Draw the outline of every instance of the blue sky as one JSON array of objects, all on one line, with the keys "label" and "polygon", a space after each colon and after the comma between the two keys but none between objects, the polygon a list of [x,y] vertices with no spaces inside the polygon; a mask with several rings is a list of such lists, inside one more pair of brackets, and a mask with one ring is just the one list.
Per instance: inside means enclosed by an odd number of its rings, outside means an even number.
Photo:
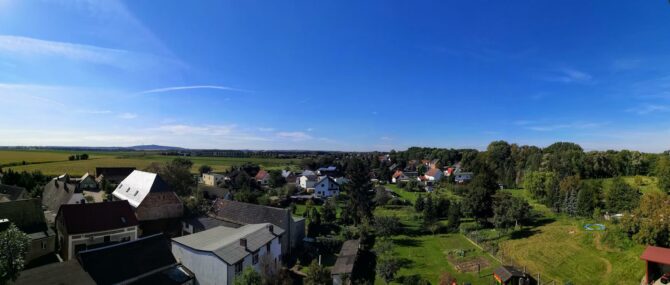
[{"label": "blue sky", "polygon": [[515,143],[545,146],[555,141],[574,141],[589,149],[633,149],[654,152],[670,149],[670,4],[666,1],[186,1],[0,0],[0,145],[127,146],[141,144],[157,144],[199,148],[361,150],[403,149],[412,146],[484,148],[492,140],[503,139]]}]

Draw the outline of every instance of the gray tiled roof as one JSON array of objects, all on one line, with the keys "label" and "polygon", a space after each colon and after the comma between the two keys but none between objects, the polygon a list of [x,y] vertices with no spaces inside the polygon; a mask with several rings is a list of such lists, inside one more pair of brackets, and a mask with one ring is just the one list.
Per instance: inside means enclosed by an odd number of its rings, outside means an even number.
[{"label": "gray tiled roof", "polygon": [[[256,251],[285,232],[283,229],[268,223],[261,224],[251,224],[243,226],[239,228],[233,228],[221,226],[197,233],[172,239],[174,242],[196,250],[212,252],[228,264],[234,264],[241,260],[252,252]],[[241,238],[246,238],[247,242],[246,248],[239,243]],[[272,225],[273,231],[269,230]]]}]

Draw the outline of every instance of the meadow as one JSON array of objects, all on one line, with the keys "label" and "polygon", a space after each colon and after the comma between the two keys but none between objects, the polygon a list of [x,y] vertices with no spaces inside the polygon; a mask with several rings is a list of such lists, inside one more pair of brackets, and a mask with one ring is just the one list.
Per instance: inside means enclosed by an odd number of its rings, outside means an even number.
[{"label": "meadow", "polygon": [[[86,172],[95,173],[95,167],[134,167],[141,170],[153,163],[165,163],[178,156],[166,156],[153,152],[94,152],[90,151],[82,152],[58,151],[30,150],[0,150],[0,166],[4,169],[12,169],[16,171],[40,171],[46,175],[53,176],[68,173],[74,176],[84,175]],[[260,158],[206,157],[185,157],[194,163],[191,172],[197,173],[200,166],[205,164],[211,166],[215,172],[224,172],[234,165],[238,165],[248,162],[258,164],[265,169],[281,169],[295,165],[299,159]],[[80,154],[85,153],[89,154],[89,159],[71,161],[67,158],[74,153]]]},{"label": "meadow", "polygon": [[[600,232],[588,232],[582,227],[588,223],[602,223],[612,230],[616,225],[606,221],[571,217],[555,214],[545,206],[533,200],[524,189],[505,189],[515,196],[525,198],[532,207],[536,217],[533,225],[525,225],[521,229],[504,233],[492,229],[480,230],[479,234],[483,240],[498,244],[500,251],[494,256],[472,244],[462,233],[437,234],[433,235],[420,230],[421,216],[411,207],[376,208],[375,216],[389,215],[399,217],[403,224],[404,230],[403,234],[392,237],[395,245],[395,253],[403,265],[395,282],[400,284],[404,277],[416,274],[428,279],[433,284],[437,283],[442,272],[447,272],[461,282],[469,282],[473,284],[492,284],[491,271],[501,264],[512,264],[520,268],[524,267],[536,277],[539,272],[543,285],[554,280],[556,285],[569,281],[573,284],[638,284],[644,272],[644,263],[638,259],[645,247],[621,238],[617,239],[607,230]],[[456,271],[454,266],[447,258],[448,253],[455,250],[466,250],[469,254],[469,258],[484,258],[491,264],[480,272],[465,273]],[[650,177],[624,177],[625,181],[639,188],[644,193],[658,191],[655,179]],[[393,185],[387,186],[402,198],[414,202],[420,193],[408,192]],[[442,189],[437,192],[452,199],[460,197]],[[608,191],[612,179],[602,179],[604,191]],[[473,223],[464,219],[463,224]],[[377,284],[384,284],[377,277]]]}]

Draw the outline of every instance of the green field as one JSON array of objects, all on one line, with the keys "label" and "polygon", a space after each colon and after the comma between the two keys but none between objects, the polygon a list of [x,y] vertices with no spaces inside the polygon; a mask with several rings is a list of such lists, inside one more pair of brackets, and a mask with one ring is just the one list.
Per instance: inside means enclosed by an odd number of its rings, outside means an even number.
[{"label": "green field", "polygon": [[[442,272],[448,272],[451,276],[456,278],[459,282],[469,282],[473,284],[490,284],[492,270],[501,264],[460,234],[433,234],[420,233],[421,216],[415,212],[412,207],[400,207],[396,208],[377,208],[374,216],[395,216],[401,219],[405,233],[391,237],[395,246],[394,250],[402,265],[396,279],[397,283],[407,276],[418,275],[436,285]],[[461,261],[466,261],[478,258],[486,259],[490,264],[487,268],[481,268],[480,276],[477,272],[462,273],[457,271],[447,258],[448,253],[453,250],[470,250]],[[383,284],[383,280],[378,277],[374,284]]]},{"label": "green field", "polygon": [[[47,175],[53,176],[68,173],[74,176],[82,175],[87,172],[94,173],[96,167],[134,167],[142,170],[154,162],[162,163],[169,161],[178,156],[165,156],[149,152],[86,152],[91,157],[87,160],[69,161],[68,156],[76,152],[63,151],[0,150],[0,165],[5,169],[12,169],[16,171],[33,171],[38,170]],[[212,166],[215,172],[221,172],[227,170],[233,165],[238,165],[248,162],[259,164],[263,169],[282,169],[287,166],[294,165],[298,160],[269,158],[241,158],[219,157],[185,157],[194,162],[192,172],[197,173],[199,167],[204,164]],[[24,160],[27,165],[22,165]],[[77,152],[80,154],[85,152]]]},{"label": "green field", "polygon": [[[545,206],[531,199],[524,189],[505,189],[515,196],[524,198],[529,202],[537,216],[536,225],[527,225],[517,232],[500,233],[493,229],[480,230],[480,236],[499,244],[500,252],[494,257],[478,248],[461,234],[428,234],[419,232],[421,217],[410,207],[376,208],[375,216],[391,215],[401,218],[406,233],[392,237],[396,246],[395,251],[403,266],[395,282],[400,283],[403,277],[417,274],[427,279],[433,284],[437,283],[442,272],[448,272],[460,282],[469,282],[473,284],[491,284],[491,270],[503,263],[524,267],[535,276],[540,272],[543,285],[554,280],[558,285],[570,280],[575,284],[638,284],[644,272],[644,264],[638,259],[645,247],[631,242],[630,246],[622,247],[610,246],[604,238],[607,232],[588,232],[583,229],[583,224],[596,222],[590,219],[579,219],[555,214]],[[490,262],[490,266],[482,269],[480,274],[458,272],[447,258],[447,253],[453,249],[471,250],[468,258],[484,258]],[[655,179],[650,177],[624,177],[625,181],[640,188],[643,193],[658,191]],[[386,185],[402,198],[414,202],[419,193],[406,191],[394,185]],[[602,184],[605,192],[609,189],[612,179],[603,179]],[[437,193],[451,198],[457,197],[448,191],[441,189]],[[614,227],[611,223],[599,221],[609,228]],[[377,277],[376,284],[384,284]]]}]

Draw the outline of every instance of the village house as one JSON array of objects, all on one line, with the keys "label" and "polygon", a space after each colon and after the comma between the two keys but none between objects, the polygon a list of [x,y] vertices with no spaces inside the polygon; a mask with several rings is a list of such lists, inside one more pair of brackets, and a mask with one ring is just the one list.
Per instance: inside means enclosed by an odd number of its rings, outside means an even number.
[{"label": "village house", "polygon": [[469,182],[473,178],[474,174],[471,172],[456,172],[454,177],[454,181],[461,184]]},{"label": "village house", "polygon": [[[358,254],[360,246],[360,240],[346,240],[343,244],[340,252],[338,256],[334,265],[331,270],[331,276],[333,281],[333,285],[346,285],[351,284],[351,277],[355,267],[356,262],[358,258]],[[347,275],[350,278],[342,278]]]},{"label": "village house", "polygon": [[183,214],[183,206],[181,201],[174,191],[172,191],[166,183],[162,180],[158,174],[135,170],[125,179],[119,184],[112,194],[115,200],[127,200],[129,204],[133,207],[139,221],[144,221],[175,218],[180,218]]},{"label": "village house", "polygon": [[239,224],[222,220],[207,216],[200,216],[184,219],[182,222],[182,231],[181,235],[186,235],[204,231],[220,226],[223,226],[233,228],[238,228],[242,226],[242,224]]},{"label": "village house", "polygon": [[[643,284],[666,284],[670,282],[670,248],[665,248],[653,246],[647,246],[647,247],[639,258],[645,261],[645,275],[643,279]],[[665,278],[665,283],[661,279]]]},{"label": "village house", "polygon": [[218,186],[223,183],[226,179],[226,176],[222,174],[212,173],[203,173],[202,176],[203,184],[210,186]]},{"label": "village house", "polygon": [[97,182],[101,182],[103,179],[111,183],[116,184],[122,181],[136,169],[135,167],[96,167],[95,175]]},{"label": "village house", "polygon": [[0,184],[0,202],[5,202],[12,201],[29,198],[28,192],[25,188],[16,186],[12,186],[8,185]]},{"label": "village house", "polygon": [[83,190],[93,190],[98,189],[98,184],[93,176],[91,176],[87,171],[87,173],[82,176],[82,177],[75,180],[79,185],[79,188]]},{"label": "village house", "polygon": [[314,193],[315,197],[320,198],[338,197],[340,190],[340,186],[332,177],[328,176],[324,176],[314,185]]},{"label": "village house", "polygon": [[254,178],[257,183],[262,186],[266,186],[269,185],[270,179],[270,175],[267,171],[263,170],[261,170],[256,174],[255,178]]},{"label": "village house", "polygon": [[397,183],[401,181],[404,182],[406,182],[410,180],[410,179],[411,178],[404,174],[404,172],[400,170],[396,170],[396,171],[392,176],[391,182],[393,183]]},{"label": "village house", "polygon": [[75,257],[75,253],[91,248],[99,247],[103,245],[134,240],[138,238],[138,222],[131,206],[127,201],[116,201],[100,203],[62,205],[56,217],[56,228],[59,235],[60,254],[65,261]]},{"label": "village house", "polygon": [[318,176],[314,172],[309,170],[305,170],[298,178],[297,184],[300,188],[305,189],[313,189],[315,184],[318,180]]},{"label": "village house", "polygon": [[285,180],[287,184],[295,184],[296,180],[296,176],[292,171],[286,170],[282,170],[281,174],[282,176]]},{"label": "village house", "polygon": [[213,206],[213,213],[217,219],[242,225],[251,224],[270,223],[282,228],[285,232],[281,239],[282,249],[282,254],[290,254],[295,248],[300,246],[305,236],[305,219],[302,217],[294,217],[288,209],[278,208],[253,204],[234,201],[223,199],[217,199]]},{"label": "village house", "polygon": [[78,184],[70,182],[68,176],[60,176],[49,181],[44,187],[42,195],[42,205],[55,215],[58,211],[61,205],[66,204],[79,204],[87,202],[84,197],[83,190],[78,187]]},{"label": "village house", "polygon": [[442,171],[441,171],[437,168],[432,168],[428,170],[424,175],[426,181],[435,182],[439,182],[441,179],[443,175]]},{"label": "village house", "polygon": [[337,175],[337,167],[333,166],[329,166],[327,167],[322,167],[317,169],[316,174],[320,176],[333,176]]},{"label": "village house", "polygon": [[54,231],[48,227],[44,215],[40,201],[37,199],[25,199],[0,203],[0,231],[5,230],[10,224],[14,224],[17,228],[28,235],[30,239],[30,245],[25,258],[26,264],[41,257],[54,253],[55,249],[55,241],[56,235]]},{"label": "village house", "polygon": [[163,234],[156,234],[135,240],[80,252],[78,254],[78,260],[83,268],[97,284],[172,284],[187,285],[194,284],[194,277],[190,270],[179,264],[172,254],[170,242]]},{"label": "village house", "polygon": [[178,261],[192,271],[198,284],[206,285],[211,284],[217,284],[222,285],[233,284],[233,280],[247,267],[251,267],[258,271],[264,266],[269,266],[277,268],[281,265],[282,251],[281,238],[285,231],[278,226],[268,223],[261,224],[250,224],[237,228],[232,228],[221,226],[197,233],[172,239],[172,252]]}]

